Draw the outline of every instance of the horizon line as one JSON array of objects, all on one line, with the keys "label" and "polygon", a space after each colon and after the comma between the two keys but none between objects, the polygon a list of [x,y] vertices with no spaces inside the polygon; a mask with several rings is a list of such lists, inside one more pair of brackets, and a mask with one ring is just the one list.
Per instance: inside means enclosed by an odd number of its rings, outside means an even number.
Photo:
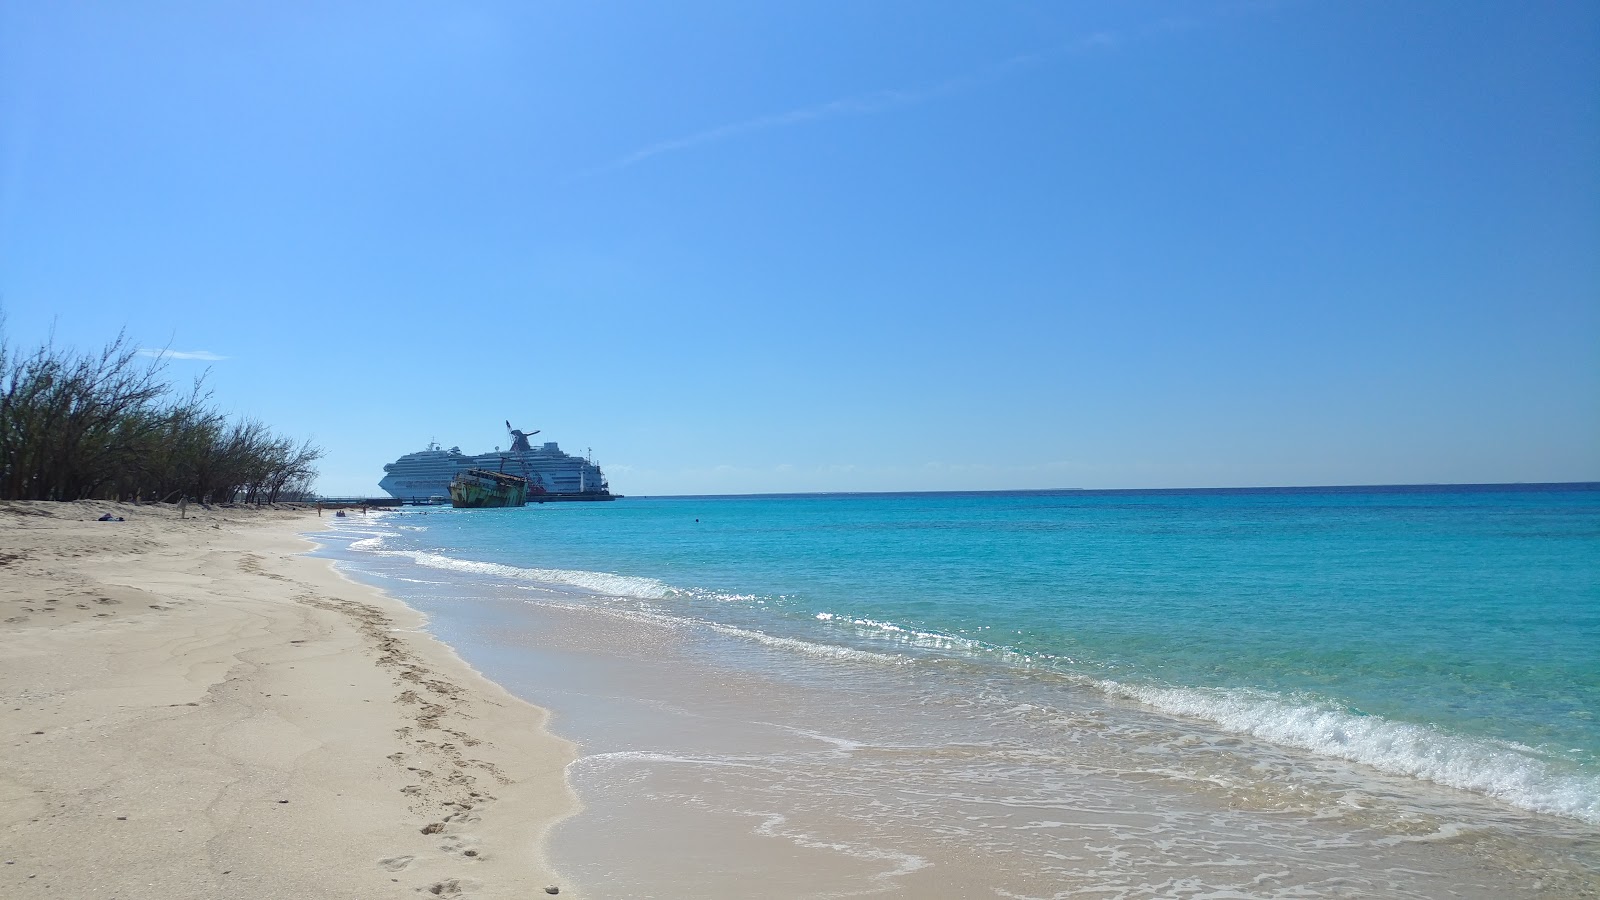
[{"label": "horizon line", "polygon": [[1092,488],[1076,487],[987,489],[852,491],[786,491],[715,494],[637,494],[617,495],[625,499],[705,499],[783,497],[954,495],[1047,493],[1074,494],[1136,493],[1243,492],[1293,491],[1298,492],[1350,492],[1367,491],[1422,492],[1433,490],[1470,490],[1485,491],[1494,489],[1533,490],[1582,488],[1600,490],[1600,480],[1580,481],[1524,482],[1480,482],[1290,485]]}]

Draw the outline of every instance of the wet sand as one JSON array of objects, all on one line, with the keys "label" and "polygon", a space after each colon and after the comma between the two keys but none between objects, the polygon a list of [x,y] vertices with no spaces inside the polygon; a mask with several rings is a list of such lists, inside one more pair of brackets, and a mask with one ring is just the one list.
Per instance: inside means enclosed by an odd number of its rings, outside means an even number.
[{"label": "wet sand", "polygon": [[[563,776],[574,747],[545,730],[547,715],[483,678],[420,628],[423,616],[377,591],[342,578],[327,562],[302,555],[311,545],[297,534],[318,528],[316,513],[189,508],[186,520],[167,507],[90,503],[0,503],[0,882],[10,896],[152,898],[409,897],[531,897],[558,883],[543,851],[549,829],[578,805]],[[94,521],[108,510],[125,522]]]},{"label": "wet sand", "polygon": [[496,681],[554,711],[581,754],[568,773],[586,808],[554,830],[552,856],[592,897],[637,898],[739,898],[761,884],[775,897],[1190,897],[1582,898],[1600,896],[1595,828],[1581,823],[1528,813],[1470,794],[1306,756],[1087,696],[1055,695],[1053,703],[990,704],[927,669],[855,661],[779,669],[737,639],[588,610],[524,603],[499,615],[484,609],[476,636],[457,625],[446,637]]}]

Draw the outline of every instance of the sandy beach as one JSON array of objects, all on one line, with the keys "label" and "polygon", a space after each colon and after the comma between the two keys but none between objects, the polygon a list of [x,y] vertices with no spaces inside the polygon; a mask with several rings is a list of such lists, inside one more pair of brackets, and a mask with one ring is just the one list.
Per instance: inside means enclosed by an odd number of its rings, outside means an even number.
[{"label": "sandy beach", "polygon": [[[302,554],[310,545],[300,534],[319,527],[315,513],[190,508],[184,520],[172,508],[104,503],[19,503],[0,504],[0,882],[11,896],[148,898],[415,897],[530,897],[561,883],[543,854],[550,826],[577,808],[563,773],[574,748],[545,729],[546,714],[476,674],[446,646],[421,632],[422,615]],[[96,522],[107,511],[126,521]]]}]

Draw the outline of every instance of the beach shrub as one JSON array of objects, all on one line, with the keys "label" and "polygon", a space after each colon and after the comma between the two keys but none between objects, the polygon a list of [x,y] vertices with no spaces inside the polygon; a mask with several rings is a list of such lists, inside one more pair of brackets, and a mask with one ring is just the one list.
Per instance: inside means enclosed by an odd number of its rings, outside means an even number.
[{"label": "beach shrub", "polygon": [[232,422],[213,407],[200,378],[187,393],[179,393],[163,378],[165,365],[161,356],[146,360],[122,333],[95,354],[57,347],[52,339],[25,353],[11,346],[0,319],[0,499],[55,500],[143,498],[170,501],[184,497],[203,502],[268,503],[309,496],[323,450],[307,441],[297,443],[251,418]]}]

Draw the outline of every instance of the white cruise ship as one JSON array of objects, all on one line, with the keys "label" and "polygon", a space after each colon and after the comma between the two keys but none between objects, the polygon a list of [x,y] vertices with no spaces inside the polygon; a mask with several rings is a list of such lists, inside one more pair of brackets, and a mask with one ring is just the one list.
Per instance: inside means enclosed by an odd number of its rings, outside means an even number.
[{"label": "white cruise ship", "polygon": [[556,442],[547,442],[536,448],[528,440],[530,434],[511,428],[507,422],[513,441],[509,451],[467,456],[457,446],[445,451],[433,443],[421,451],[410,453],[384,466],[385,475],[378,486],[392,496],[406,502],[422,502],[449,496],[449,484],[458,472],[471,468],[501,471],[530,479],[528,502],[564,500],[614,500],[600,466],[584,458],[570,455],[560,450]]}]

